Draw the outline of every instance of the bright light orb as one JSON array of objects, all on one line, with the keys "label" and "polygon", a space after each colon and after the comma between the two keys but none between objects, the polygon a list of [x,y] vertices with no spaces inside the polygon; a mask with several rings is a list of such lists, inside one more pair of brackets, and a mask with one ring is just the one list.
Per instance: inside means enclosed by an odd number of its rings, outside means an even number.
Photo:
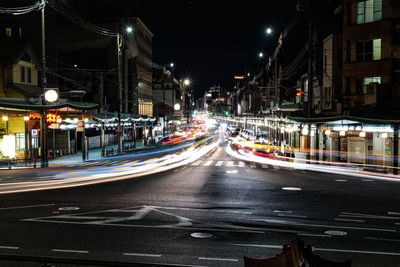
[{"label": "bright light orb", "polygon": [[185,79],[184,81],[184,85],[186,85],[186,86],[190,85],[190,80],[189,79]]},{"label": "bright light orb", "polygon": [[272,29],[268,27],[266,30],[266,32],[268,35],[272,33]]},{"label": "bright light orb", "polygon": [[50,89],[45,92],[45,100],[50,103],[53,103],[57,101],[58,99],[58,92],[56,90]]},{"label": "bright light orb", "polygon": [[174,106],[174,110],[177,110],[175,111],[180,110],[180,104],[178,103],[177,102]]},{"label": "bright light orb", "polygon": [[126,28],[127,33],[131,33],[133,30],[133,28],[129,26],[129,27]]}]

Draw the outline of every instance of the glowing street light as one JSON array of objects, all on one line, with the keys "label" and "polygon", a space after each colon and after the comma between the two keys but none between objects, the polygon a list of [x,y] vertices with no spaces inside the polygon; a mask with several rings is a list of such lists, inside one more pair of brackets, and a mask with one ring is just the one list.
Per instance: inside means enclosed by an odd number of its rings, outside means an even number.
[{"label": "glowing street light", "polygon": [[57,102],[59,98],[59,94],[58,89],[54,89],[50,88],[49,89],[45,89],[44,95],[45,101],[49,103],[53,103]]},{"label": "glowing street light", "polygon": [[190,85],[190,80],[189,79],[185,79],[184,82],[185,87],[186,86]]},{"label": "glowing street light", "polygon": [[174,110],[176,111],[180,110],[181,107],[179,103],[176,103],[174,106]]},{"label": "glowing street light", "polygon": [[259,58],[263,58],[264,54],[261,52],[258,54]]},{"label": "glowing street light", "polygon": [[128,26],[126,29],[127,34],[128,33],[132,33],[133,29],[131,26]]},{"label": "glowing street light", "polygon": [[269,27],[267,27],[266,30],[266,34],[268,35],[272,34],[272,29]]},{"label": "glowing street light", "polygon": [[170,63],[170,67],[173,68],[174,67],[174,63]]}]

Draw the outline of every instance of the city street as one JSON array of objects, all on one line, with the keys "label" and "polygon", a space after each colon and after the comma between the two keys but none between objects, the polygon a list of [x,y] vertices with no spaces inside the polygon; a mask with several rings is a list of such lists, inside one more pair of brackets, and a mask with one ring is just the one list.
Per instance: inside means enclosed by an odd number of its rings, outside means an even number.
[{"label": "city street", "polygon": [[[281,252],[282,246],[297,237],[314,248],[314,253],[324,258],[337,261],[352,260],[352,266],[400,266],[400,220],[399,195],[400,183],[395,182],[302,171],[270,165],[253,164],[232,158],[225,153],[226,143],[222,143],[217,149],[190,164],[164,172],[125,180],[70,188],[0,195],[0,254],[43,256],[133,262],[203,266],[243,266],[243,256],[258,257],[270,257]],[[22,262],[14,265],[9,262],[0,262],[0,266],[22,266]],[[94,166],[79,166],[81,170],[88,169]],[[25,266],[34,266],[26,262]]]}]

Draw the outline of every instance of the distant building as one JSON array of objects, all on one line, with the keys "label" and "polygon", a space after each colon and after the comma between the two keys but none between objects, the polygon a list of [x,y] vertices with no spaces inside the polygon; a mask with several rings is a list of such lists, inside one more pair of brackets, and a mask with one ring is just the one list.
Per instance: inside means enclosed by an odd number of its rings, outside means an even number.
[{"label": "distant building", "polygon": [[344,11],[343,46],[344,50],[343,57],[344,62],[343,69],[343,110],[390,110],[400,107],[400,6],[398,1],[382,0],[366,0],[368,1],[344,0]]}]

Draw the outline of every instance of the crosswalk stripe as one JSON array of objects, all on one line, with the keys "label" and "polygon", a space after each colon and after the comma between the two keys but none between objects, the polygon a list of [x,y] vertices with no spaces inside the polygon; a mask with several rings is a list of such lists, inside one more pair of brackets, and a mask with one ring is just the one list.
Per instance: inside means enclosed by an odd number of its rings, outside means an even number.
[{"label": "crosswalk stripe", "polygon": [[207,161],[204,165],[205,166],[210,166],[213,162],[213,160],[211,160]]},{"label": "crosswalk stripe", "polygon": [[227,164],[228,167],[233,167],[234,166],[234,162],[232,161],[228,161]]},{"label": "crosswalk stripe", "polygon": [[194,162],[190,165],[195,166],[201,165],[199,164],[203,161],[201,160],[197,160],[199,161]]},{"label": "crosswalk stripe", "polygon": [[218,167],[223,165],[224,161],[219,161],[214,165]]},{"label": "crosswalk stripe", "polygon": [[245,167],[245,163],[242,161],[240,161],[238,167]]}]

